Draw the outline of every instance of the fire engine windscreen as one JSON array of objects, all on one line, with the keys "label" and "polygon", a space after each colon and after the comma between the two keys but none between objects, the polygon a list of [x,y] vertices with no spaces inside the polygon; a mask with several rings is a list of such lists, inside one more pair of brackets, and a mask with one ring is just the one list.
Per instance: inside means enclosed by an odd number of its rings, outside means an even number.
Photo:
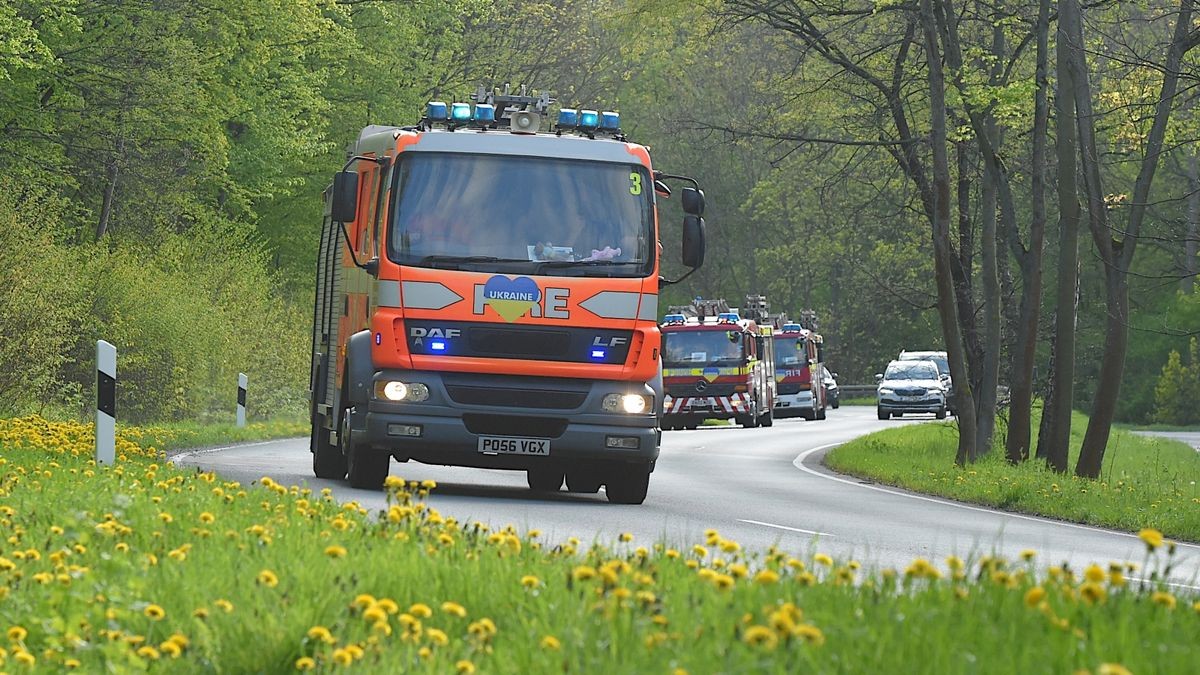
[{"label": "fire engine windscreen", "polygon": [[400,264],[444,268],[523,273],[644,277],[653,271],[654,242],[650,177],[644,168],[636,165],[547,158],[414,152],[403,155],[397,167],[395,215],[389,238],[389,256]]},{"label": "fire engine windscreen", "polygon": [[744,356],[741,335],[735,331],[707,330],[663,332],[663,366],[668,367],[733,366],[742,364]]},{"label": "fire engine windscreen", "polygon": [[798,339],[794,337],[781,337],[775,339],[774,350],[777,370],[782,369],[793,369],[802,367],[808,364],[806,345],[803,338]]}]

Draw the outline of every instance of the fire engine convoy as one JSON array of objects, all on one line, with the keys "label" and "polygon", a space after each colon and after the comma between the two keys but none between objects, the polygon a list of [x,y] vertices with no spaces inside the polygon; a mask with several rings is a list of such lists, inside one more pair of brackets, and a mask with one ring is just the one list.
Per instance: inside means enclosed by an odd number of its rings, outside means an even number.
[{"label": "fire engine convoy", "polygon": [[[446,465],[524,470],[533,490],[557,491],[565,481],[570,491],[596,493],[603,485],[612,503],[642,503],[660,449],[659,406],[663,400],[657,303],[660,281],[656,195],[670,196],[665,180],[683,180],[683,264],[695,270],[704,258],[703,194],[694,180],[654,171],[647,148],[626,141],[616,113],[562,108],[550,133],[540,131],[553,100],[507,89],[502,92],[478,90],[470,103],[429,102],[423,120],[411,127],[367,126],[325,195],[325,215],[318,255],[310,390],[313,469],[318,478],[347,479],[356,488],[380,488],[388,474],[390,458]],[[737,333],[740,346],[749,355],[769,354],[760,341],[741,343],[742,324],[736,320],[717,334]],[[748,412],[770,422],[771,402],[763,397]],[[766,372],[760,359],[752,369]]]},{"label": "fire engine convoy", "polygon": [[799,322],[789,321],[784,313],[774,317],[773,324],[778,330],[775,334],[775,355],[777,390],[775,402],[775,414],[781,418],[799,416],[809,420],[826,420],[826,393],[823,381],[823,339],[817,332],[816,313],[810,310],[803,310]]},{"label": "fire engine convoy", "polygon": [[663,349],[664,411],[662,426],[666,430],[695,429],[704,419],[733,419],[746,428],[772,425],[775,405],[775,363],[772,327],[758,323],[766,318],[765,304],[747,302],[744,318],[723,299],[707,300],[697,298],[689,305],[671,307],[662,324]]}]

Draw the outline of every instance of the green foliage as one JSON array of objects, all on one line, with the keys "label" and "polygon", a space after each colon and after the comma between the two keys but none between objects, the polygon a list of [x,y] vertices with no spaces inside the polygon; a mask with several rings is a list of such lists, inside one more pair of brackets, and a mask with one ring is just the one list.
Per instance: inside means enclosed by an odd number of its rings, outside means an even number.
[{"label": "green foliage", "polygon": [[1197,404],[1200,399],[1200,344],[1194,336],[1190,342],[1187,365],[1182,362],[1179,352],[1172,350],[1158,380],[1155,390],[1156,409],[1154,415],[1154,421],[1161,424],[1176,425],[1190,425],[1200,423],[1200,408]]}]

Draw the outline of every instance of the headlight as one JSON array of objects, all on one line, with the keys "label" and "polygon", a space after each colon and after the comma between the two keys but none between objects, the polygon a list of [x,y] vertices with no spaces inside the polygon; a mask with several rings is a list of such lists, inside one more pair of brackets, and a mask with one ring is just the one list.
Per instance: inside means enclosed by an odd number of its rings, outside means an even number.
[{"label": "headlight", "polygon": [[630,414],[640,414],[645,412],[651,407],[649,397],[635,394],[607,394],[602,401],[602,408],[608,412],[622,412]]},{"label": "headlight", "polygon": [[889,388],[881,388],[877,390],[879,394],[890,395],[894,394],[894,393],[893,389]]},{"label": "headlight", "polygon": [[423,402],[429,398],[429,390],[427,386],[421,383],[406,383],[398,381],[376,381],[375,386],[375,394],[376,398],[397,402]]}]

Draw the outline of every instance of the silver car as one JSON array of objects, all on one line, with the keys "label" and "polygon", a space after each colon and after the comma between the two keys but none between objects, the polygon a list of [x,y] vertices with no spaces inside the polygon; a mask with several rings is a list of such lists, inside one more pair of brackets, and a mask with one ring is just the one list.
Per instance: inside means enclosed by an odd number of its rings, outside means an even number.
[{"label": "silver car", "polygon": [[923,361],[897,360],[890,362],[884,373],[876,375],[877,385],[877,411],[879,420],[887,420],[893,415],[898,417],[906,413],[933,413],[937,419],[945,419],[947,412],[947,399],[943,380],[934,361]]}]

